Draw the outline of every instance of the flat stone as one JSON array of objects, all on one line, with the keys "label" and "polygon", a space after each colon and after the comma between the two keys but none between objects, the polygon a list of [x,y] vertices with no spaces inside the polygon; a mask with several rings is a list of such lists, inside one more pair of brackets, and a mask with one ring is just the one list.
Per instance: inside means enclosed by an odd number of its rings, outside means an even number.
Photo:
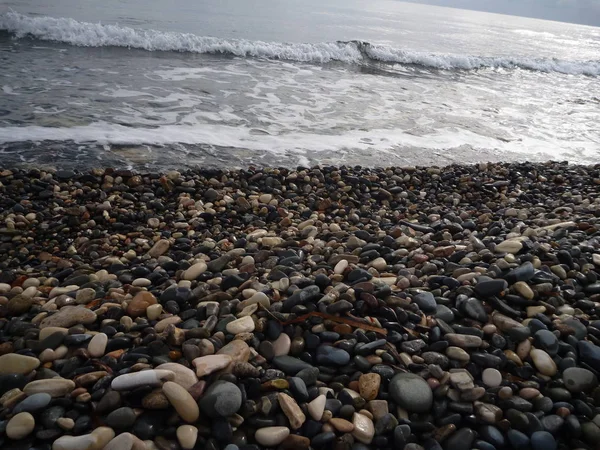
[{"label": "flat stone", "polygon": [[189,425],[182,425],[177,428],[176,435],[179,443],[181,447],[185,450],[189,450],[193,449],[196,443],[198,435],[198,430],[195,426]]},{"label": "flat stone", "polygon": [[241,340],[234,340],[222,347],[217,353],[217,355],[229,355],[232,359],[233,362],[248,362],[250,355],[250,348],[247,343]]},{"label": "flat stone", "polygon": [[429,411],[432,405],[433,399],[433,394],[431,388],[425,380],[417,375],[410,373],[401,373],[394,376],[391,380],[388,387],[389,393],[394,401],[409,412],[423,413]]},{"label": "flat stone", "polygon": [[21,412],[12,417],[7,423],[5,432],[7,436],[11,439],[16,440],[22,439],[29,435],[33,430],[35,426],[35,420],[33,416],[28,412]]},{"label": "flat stone", "polygon": [[502,382],[502,376],[500,372],[496,369],[490,368],[486,368],[482,373],[482,380],[486,386],[491,387],[495,387],[499,386]]},{"label": "flat stone", "polygon": [[119,391],[122,390],[131,390],[141,386],[158,386],[162,385],[163,381],[174,381],[175,375],[172,371],[166,370],[155,370],[146,370],[138,372],[121,375],[113,379],[111,385],[112,389]]},{"label": "flat stone", "polygon": [[465,350],[459,347],[453,346],[449,346],[446,350],[446,355],[448,358],[463,362],[469,362],[471,357],[470,357],[469,353],[465,351]]},{"label": "flat stone", "polygon": [[171,404],[182,419],[189,423],[195,422],[199,416],[199,409],[197,403],[188,391],[177,383],[171,381],[167,381],[162,385],[163,392]]},{"label": "flat stone", "polygon": [[267,427],[257,430],[254,437],[258,444],[262,445],[266,447],[274,447],[280,444],[290,435],[290,431],[287,427],[279,426],[274,426],[272,427]]},{"label": "flat stone", "polygon": [[477,336],[460,334],[448,333],[444,337],[451,345],[456,346],[462,348],[477,348],[481,346],[483,342],[481,338]]},{"label": "flat stone", "polygon": [[420,310],[426,313],[435,313],[437,304],[433,295],[429,292],[420,292],[412,297],[412,302],[417,304]]},{"label": "flat stone", "polygon": [[241,318],[240,318],[228,323],[226,327],[227,332],[236,335],[242,333],[249,333],[255,330],[255,324],[251,316],[246,316]]},{"label": "flat stone", "polygon": [[200,378],[210,374],[218,370],[221,370],[229,366],[233,360],[232,357],[226,354],[219,354],[215,355],[208,355],[204,356],[194,359],[192,363],[196,369],[196,374],[198,378]]},{"label": "flat stone", "polygon": [[353,431],[354,427],[353,423],[341,418],[333,418],[329,420],[329,422],[336,430],[342,433],[349,433]]},{"label": "flat stone", "polygon": [[306,421],[306,417],[294,399],[288,395],[284,393],[278,393],[278,401],[281,408],[284,413],[288,419],[290,423],[291,428],[295,430],[299,429],[304,423]]},{"label": "flat stone", "polygon": [[39,393],[46,393],[54,397],[61,397],[72,392],[76,387],[75,383],[71,380],[60,378],[48,379],[38,380],[30,382],[24,387],[23,391],[29,396]]},{"label": "flat stone", "polygon": [[598,386],[598,380],[595,374],[588,369],[576,367],[570,367],[563,371],[562,376],[565,386],[570,392],[574,393],[589,392]]},{"label": "flat stone", "polygon": [[82,306],[65,306],[56,313],[43,319],[39,326],[40,330],[47,327],[58,327],[67,328],[79,324],[88,325],[94,323],[97,318],[96,314],[92,311]]},{"label": "flat stone", "polygon": [[154,369],[159,370],[165,370],[173,372],[175,376],[172,381],[178,384],[187,390],[189,390],[192,386],[198,382],[198,378],[193,370],[181,364],[175,363],[165,363],[161,364]]},{"label": "flat stone", "polygon": [[504,280],[500,279],[485,279],[487,280],[478,281],[474,288],[474,290],[479,297],[486,298],[498,295],[504,291],[508,287],[508,283]]},{"label": "flat stone", "polygon": [[37,358],[13,353],[9,353],[4,355],[0,356],[0,375],[5,374],[20,374],[24,375],[29,373],[40,366],[40,362]]},{"label": "flat stone", "polygon": [[502,242],[495,246],[495,251],[498,253],[511,253],[515,254],[519,252],[523,248],[523,244],[518,240],[509,239]]},{"label": "flat stone", "polygon": [[335,366],[343,366],[349,363],[350,359],[350,354],[344,350],[339,348],[334,347],[327,345],[321,345],[317,350],[316,359],[319,364]]},{"label": "flat stone", "polygon": [[463,369],[453,369],[450,373],[450,381],[453,386],[460,391],[464,391],[469,390],[474,388],[473,378],[467,370]]},{"label": "flat stone", "polygon": [[90,341],[88,345],[88,351],[91,357],[95,358],[99,358],[103,356],[105,352],[108,341],[108,336],[104,333],[99,333],[94,335]]},{"label": "flat stone", "polygon": [[279,356],[272,359],[274,366],[289,375],[295,375],[299,372],[304,369],[311,369],[314,367],[306,362],[297,358],[289,356]]},{"label": "flat stone", "polygon": [[75,297],[76,303],[82,305],[90,303],[90,302],[96,298],[96,292],[94,289],[90,288],[84,288],[79,290],[78,290]]},{"label": "flat stone", "polygon": [[67,328],[59,327],[47,327],[41,330],[40,330],[38,338],[41,342],[42,341],[48,337],[55,333],[62,333],[63,335],[67,335],[69,330]]},{"label": "flat stone", "polygon": [[35,394],[34,394],[26,398],[18,404],[15,407],[12,412],[13,414],[17,414],[21,412],[35,412],[43,409],[48,406],[52,399],[52,396],[49,394],[44,392]]},{"label": "flat stone", "polygon": [[352,424],[354,425],[354,429],[352,432],[352,436],[358,441],[364,444],[369,444],[372,442],[375,432],[375,428],[373,423],[371,419],[365,415],[358,413],[353,413],[353,419]]},{"label": "flat stone", "polygon": [[135,412],[132,408],[128,407],[121,407],[108,414],[106,420],[106,424],[112,428],[121,431],[129,429],[133,426],[136,420],[137,416]]}]

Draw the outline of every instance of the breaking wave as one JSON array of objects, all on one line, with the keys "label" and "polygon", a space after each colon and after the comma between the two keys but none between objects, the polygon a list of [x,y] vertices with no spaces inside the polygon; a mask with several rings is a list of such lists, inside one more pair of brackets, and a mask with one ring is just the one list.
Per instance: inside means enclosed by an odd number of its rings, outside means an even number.
[{"label": "breaking wave", "polygon": [[250,57],[316,63],[341,62],[351,64],[366,64],[372,62],[418,66],[430,69],[447,70],[516,69],[577,75],[600,76],[600,61],[576,61],[542,58],[514,57],[493,57],[421,52],[358,41],[344,41],[317,43],[287,43],[254,41],[238,39],[223,39],[192,34],[140,29],[116,25],[82,22],[68,18],[32,17],[11,11],[0,16],[0,30],[13,34],[17,38],[31,37],[39,40],[59,42],[81,47],[123,47],[154,51],[192,52],[203,54],[220,54],[241,57]]}]

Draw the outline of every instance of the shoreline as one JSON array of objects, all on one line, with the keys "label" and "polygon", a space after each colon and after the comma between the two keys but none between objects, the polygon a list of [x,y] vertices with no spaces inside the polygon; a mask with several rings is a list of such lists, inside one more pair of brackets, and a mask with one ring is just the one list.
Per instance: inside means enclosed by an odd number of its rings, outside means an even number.
[{"label": "shoreline", "polygon": [[94,169],[85,172],[0,169],[0,421],[4,421],[0,444],[3,448],[100,449],[319,449],[403,448],[413,450],[596,448],[600,433],[600,347],[600,281],[600,167],[552,163],[486,163],[443,167],[381,168],[322,167],[190,170],[148,174],[126,170]]}]

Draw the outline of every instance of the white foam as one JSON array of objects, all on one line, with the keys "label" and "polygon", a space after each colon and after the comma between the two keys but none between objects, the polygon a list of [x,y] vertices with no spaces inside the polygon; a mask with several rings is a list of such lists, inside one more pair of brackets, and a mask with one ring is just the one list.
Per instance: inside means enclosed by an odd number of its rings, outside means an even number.
[{"label": "white foam", "polygon": [[37,126],[15,127],[0,127],[0,144],[31,141],[72,141],[76,143],[93,143],[103,145],[168,145],[183,144],[246,149],[252,151],[285,154],[291,151],[302,154],[308,152],[336,152],[350,150],[371,152],[375,149],[378,154],[395,155],[404,148],[418,148],[423,150],[440,151],[466,145],[476,149],[499,151],[503,153],[525,154],[542,159],[559,158],[579,162],[596,161],[597,146],[594,142],[581,140],[569,142],[527,137],[509,142],[454,127],[443,128],[421,135],[408,134],[398,129],[349,130],[340,134],[324,134],[300,132],[276,133],[258,133],[252,128],[212,124],[182,125],[167,125],[151,128],[134,128],[102,122],[97,122],[88,125],[68,127],[49,127]]},{"label": "white foam", "polygon": [[77,46],[96,47],[110,46],[134,48],[152,51],[172,51],[231,55],[241,57],[252,57],[316,63],[339,62],[358,64],[373,60],[391,63],[417,65],[441,70],[508,69],[520,68],[528,70],[577,75],[600,76],[600,61],[573,61],[553,59],[518,57],[492,57],[452,54],[438,54],[400,49],[389,46],[357,42],[291,43],[267,42],[236,39],[222,39],[191,34],[139,29],[123,26],[81,22],[69,18],[31,17],[10,11],[0,16],[0,29],[13,33],[19,38],[30,36],[41,40],[61,42]]}]

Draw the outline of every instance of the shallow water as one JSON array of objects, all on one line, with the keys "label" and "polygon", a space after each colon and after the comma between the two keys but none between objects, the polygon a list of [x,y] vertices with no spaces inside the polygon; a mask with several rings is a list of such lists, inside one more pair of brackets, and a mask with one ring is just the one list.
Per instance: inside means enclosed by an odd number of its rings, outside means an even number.
[{"label": "shallow water", "polygon": [[75,167],[109,165],[160,169],[196,165],[216,166],[340,164],[395,165],[510,160],[567,160],[579,163],[596,163],[600,149],[600,28],[379,0],[363,5],[358,2],[238,2],[180,1],[169,3],[108,1],[98,5],[70,1],[42,6],[31,0],[0,5],[0,132],[0,163]]}]

